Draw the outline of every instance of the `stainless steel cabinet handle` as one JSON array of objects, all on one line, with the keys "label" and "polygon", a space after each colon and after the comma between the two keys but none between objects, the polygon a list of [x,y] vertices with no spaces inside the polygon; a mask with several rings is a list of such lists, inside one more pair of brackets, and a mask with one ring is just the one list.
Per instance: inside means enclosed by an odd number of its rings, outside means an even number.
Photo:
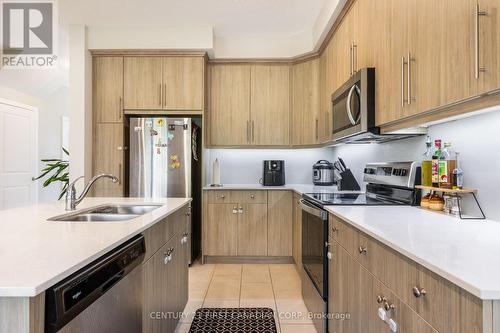
[{"label": "stainless steel cabinet handle", "polygon": [[247,142],[250,142],[250,121],[248,121],[246,122],[247,128]]},{"label": "stainless steel cabinet handle", "polygon": [[360,254],[366,254],[367,252],[367,248],[363,246],[359,246],[358,250]]},{"label": "stainless steel cabinet handle", "polygon": [[239,214],[243,214],[244,212],[243,208],[241,207],[239,207],[238,212]]},{"label": "stainless steel cabinet handle", "polygon": [[332,232],[334,232],[334,233],[339,231],[339,229],[337,227],[333,226],[332,228]]},{"label": "stainless steel cabinet handle", "polygon": [[401,107],[404,107],[406,101],[404,97],[404,68],[406,63],[405,58],[406,57],[402,57],[401,60]]},{"label": "stainless steel cabinet handle", "polygon": [[407,92],[408,96],[407,97],[407,101],[408,105],[411,105],[412,100],[416,100],[414,99],[416,98],[412,97],[412,88],[411,69],[411,62],[416,60],[413,58],[411,58],[411,56],[410,52],[408,52],[407,57]]},{"label": "stainless steel cabinet handle", "polygon": [[377,295],[377,299],[376,299],[378,304],[380,304],[387,301],[387,298],[385,296],[381,295]]},{"label": "stainless steel cabinet handle", "polygon": [[121,120],[122,118],[123,107],[122,104],[123,106],[123,101],[122,97],[119,97],[119,108],[118,119]]},{"label": "stainless steel cabinet handle", "polygon": [[253,194],[249,196],[251,197],[249,198],[254,199],[255,197],[255,195]]},{"label": "stainless steel cabinet handle", "polygon": [[164,264],[168,264],[173,258],[173,256],[174,248],[171,248],[167,250],[168,251],[164,253]]},{"label": "stainless steel cabinet handle", "polygon": [[225,195],[223,193],[220,197],[221,199],[225,199]]},{"label": "stainless steel cabinet handle", "polygon": [[357,71],[357,47],[356,43],[353,43],[352,46],[352,74],[355,74]]},{"label": "stainless steel cabinet handle", "polygon": [[349,76],[352,76],[353,72],[353,58],[352,56],[353,52],[353,48],[351,43],[350,47],[350,51],[349,58],[350,62],[349,67],[350,65],[349,70]]},{"label": "stainless steel cabinet handle", "polygon": [[383,305],[383,306],[386,311],[390,311],[395,309],[395,305],[386,301],[385,301]]},{"label": "stainless steel cabinet handle", "polygon": [[426,291],[424,288],[420,288],[416,286],[415,286],[412,288],[413,294],[416,298],[419,298],[426,295],[427,292]]},{"label": "stainless steel cabinet handle", "polygon": [[237,214],[238,212],[238,210],[236,206],[233,206],[232,212],[233,214]]},{"label": "stainless steel cabinet handle", "polygon": [[159,87],[159,96],[158,101],[160,107],[162,104],[162,85],[160,82]]},{"label": "stainless steel cabinet handle", "polygon": [[319,120],[317,119],[315,119],[315,133],[316,141],[320,140],[319,139]]},{"label": "stainless steel cabinet handle", "polygon": [[122,180],[122,165],[123,164],[119,163],[118,168],[119,168],[118,173],[118,185],[121,186]]},{"label": "stainless steel cabinet handle", "polygon": [[251,124],[251,141],[254,142],[255,130],[254,122],[252,119]]},{"label": "stainless steel cabinet handle", "polygon": [[480,72],[484,72],[485,68],[480,67],[480,39],[480,24],[479,20],[480,16],[485,16],[488,14],[485,12],[480,10],[479,4],[476,4],[475,7],[475,25],[474,23],[475,29],[475,51],[474,49],[475,55],[475,79],[479,79],[479,76]]},{"label": "stainless steel cabinet handle", "polygon": [[165,83],[163,86],[163,107],[167,106],[166,105],[166,96],[167,88]]}]

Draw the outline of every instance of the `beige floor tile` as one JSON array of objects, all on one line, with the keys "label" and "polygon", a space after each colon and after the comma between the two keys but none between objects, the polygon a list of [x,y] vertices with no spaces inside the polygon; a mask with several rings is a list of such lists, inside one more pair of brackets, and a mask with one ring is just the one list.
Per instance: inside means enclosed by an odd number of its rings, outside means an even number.
[{"label": "beige floor tile", "polygon": [[232,300],[238,300],[240,296],[240,287],[241,277],[237,276],[225,275],[215,276],[213,277],[206,295],[206,299]]},{"label": "beige floor tile", "polygon": [[295,288],[291,288],[288,286],[283,286],[280,288],[281,287],[274,288],[274,294],[276,299],[287,300],[289,299],[294,300],[301,300],[302,298],[302,292],[300,287]]},{"label": "beige floor tile", "polygon": [[304,300],[276,300],[277,307],[280,323],[285,324],[299,324],[297,323],[306,324],[312,324],[312,321],[309,317],[309,313],[303,301]]},{"label": "beige floor tile", "polygon": [[270,283],[246,283],[241,285],[241,292],[240,299],[269,299],[274,300],[274,295],[272,287]]},{"label": "beige floor tile", "polygon": [[239,300],[233,300],[213,299],[206,299],[203,304],[204,309],[205,308],[238,308],[239,306]]},{"label": "beige floor tile", "polygon": [[199,300],[203,301],[207,293],[208,287],[208,286],[205,288],[194,288],[190,287],[189,290],[189,294],[188,296],[189,300],[194,300],[192,301]]},{"label": "beige floor tile", "polygon": [[228,276],[226,275],[235,276],[241,276],[242,269],[242,265],[238,264],[217,264],[214,270],[214,276],[223,276],[221,275]]},{"label": "beige floor tile", "polygon": [[291,277],[281,277],[279,278],[272,278],[272,285],[275,292],[278,291],[290,291],[288,290],[296,291],[300,291],[302,287],[302,283],[301,283],[300,279],[296,279]]},{"label": "beige floor tile", "polygon": [[274,299],[240,299],[240,308],[270,308],[274,311],[276,318],[276,305]]},{"label": "beige floor tile", "polygon": [[310,324],[281,324],[281,333],[317,333],[317,331],[314,325]]},{"label": "beige floor tile", "polygon": [[175,333],[188,333],[191,325],[190,323],[179,323],[175,331]]},{"label": "beige floor tile", "polygon": [[242,284],[248,283],[263,282],[271,283],[271,279],[269,271],[269,268],[267,264],[245,264],[242,268]]},{"label": "beige floor tile", "polygon": [[294,264],[269,264],[269,268],[271,273],[272,274],[293,273],[298,274],[297,272]]},{"label": "beige floor tile", "polygon": [[202,307],[203,305],[203,300],[189,300],[187,303],[180,320],[180,323],[191,323],[194,317],[196,310]]}]

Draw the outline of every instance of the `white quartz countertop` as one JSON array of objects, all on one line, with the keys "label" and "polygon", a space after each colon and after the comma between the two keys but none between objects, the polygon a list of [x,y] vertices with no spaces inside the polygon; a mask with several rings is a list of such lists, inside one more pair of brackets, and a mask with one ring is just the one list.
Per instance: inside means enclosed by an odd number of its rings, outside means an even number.
[{"label": "white quartz countertop", "polygon": [[212,187],[208,185],[204,187],[204,190],[289,190],[294,191],[299,194],[308,193],[326,193],[339,192],[336,186],[317,186],[310,184],[287,184],[283,186],[264,186],[261,184],[256,183],[254,184],[225,184],[220,187]]},{"label": "white quartz countertop", "polygon": [[464,220],[414,207],[400,206],[326,206],[327,210],[362,231],[411,259],[483,300],[500,300],[500,222],[479,220]]},{"label": "white quartz countertop", "polygon": [[47,221],[49,218],[67,213],[64,209],[64,203],[43,204],[27,207],[0,211],[0,296],[11,296],[22,297],[35,296],[119,245],[153,225],[164,217],[169,215],[192,200],[187,198],[150,199],[140,198],[87,198],[78,206],[77,210],[107,204],[157,203],[164,205],[151,212],[127,221],[111,222],[75,222]]}]

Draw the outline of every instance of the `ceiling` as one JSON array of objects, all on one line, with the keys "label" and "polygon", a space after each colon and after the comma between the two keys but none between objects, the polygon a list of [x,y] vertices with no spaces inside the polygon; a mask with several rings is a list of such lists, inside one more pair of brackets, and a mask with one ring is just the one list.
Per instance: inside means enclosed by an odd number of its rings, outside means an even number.
[{"label": "ceiling", "polygon": [[[226,51],[240,48],[240,54],[249,54],[255,56],[251,49],[258,49],[264,58],[267,51],[279,54],[279,49],[302,43],[298,49],[312,51],[316,30],[319,21],[321,30],[325,29],[324,16],[339,0],[126,0],[65,0],[56,2],[59,22],[58,37],[58,68],[51,70],[12,70],[8,72],[0,69],[0,85],[40,98],[48,97],[60,87],[68,84],[68,24],[78,24],[90,26],[140,27],[182,27],[207,26],[213,28],[214,50],[219,46]],[[327,13],[330,18],[332,13]]]}]

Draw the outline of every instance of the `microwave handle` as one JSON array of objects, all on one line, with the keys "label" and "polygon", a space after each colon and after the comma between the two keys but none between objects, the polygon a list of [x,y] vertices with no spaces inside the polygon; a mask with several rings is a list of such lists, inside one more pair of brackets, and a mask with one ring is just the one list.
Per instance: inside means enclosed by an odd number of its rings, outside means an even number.
[{"label": "microwave handle", "polygon": [[351,102],[353,93],[355,89],[358,95],[360,94],[360,90],[358,86],[355,84],[354,84],[349,91],[347,99],[346,104],[347,115],[352,125],[356,125],[357,124],[359,120],[359,115],[357,119],[354,119],[351,108]]}]

